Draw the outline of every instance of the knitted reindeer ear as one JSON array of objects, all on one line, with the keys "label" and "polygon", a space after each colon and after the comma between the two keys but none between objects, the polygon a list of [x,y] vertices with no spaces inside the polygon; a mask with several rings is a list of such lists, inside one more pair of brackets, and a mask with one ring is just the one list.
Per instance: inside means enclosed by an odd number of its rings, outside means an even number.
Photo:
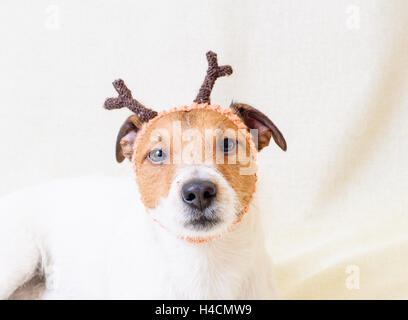
[{"label": "knitted reindeer ear", "polygon": [[263,113],[257,109],[249,105],[240,103],[233,103],[230,107],[232,108],[234,113],[238,115],[249,129],[256,129],[258,133],[258,151],[269,145],[269,142],[272,136],[277,145],[284,151],[288,150],[287,149],[287,145],[285,140],[282,134],[279,130],[269,118]]},{"label": "knitted reindeer ear", "polygon": [[206,75],[204,80],[194,101],[195,102],[200,104],[203,103],[210,104],[210,95],[216,80],[220,77],[228,76],[232,74],[233,71],[231,66],[227,65],[221,66],[218,65],[217,54],[211,51],[207,51],[206,55],[208,63],[208,67]]},{"label": "knitted reindeer ear", "polygon": [[147,108],[132,97],[131,91],[127,88],[123,80],[119,79],[113,82],[114,87],[118,93],[118,98],[109,98],[105,101],[104,106],[105,109],[110,110],[123,108],[127,108],[135,114],[129,117],[128,117],[121,127],[117,136],[116,145],[116,159],[119,163],[123,161],[125,157],[131,159],[133,151],[133,145],[137,132],[141,127],[144,122],[147,122],[156,116],[157,112]]}]

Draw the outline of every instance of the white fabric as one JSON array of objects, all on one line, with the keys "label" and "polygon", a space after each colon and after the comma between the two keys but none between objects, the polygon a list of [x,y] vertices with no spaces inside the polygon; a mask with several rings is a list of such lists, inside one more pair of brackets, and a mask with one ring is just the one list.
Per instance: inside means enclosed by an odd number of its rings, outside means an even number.
[{"label": "white fabric", "polygon": [[4,1],[0,2],[0,83],[1,93],[0,114],[1,176],[0,195],[48,180],[94,174],[129,175],[131,171],[114,163],[114,146],[116,131],[129,112],[125,110],[107,112],[101,108],[104,98],[115,94],[110,82],[119,77],[124,78],[138,100],[158,110],[192,102],[206,70],[205,52],[210,49],[218,53],[220,63],[233,65],[234,75],[218,80],[212,96],[212,103],[228,105],[231,100],[247,102],[267,113],[283,133],[288,143],[288,152],[284,153],[274,146],[265,149],[259,157],[263,167],[262,178],[266,182],[265,205],[271,208],[266,223],[270,251],[278,266],[279,283],[286,298],[408,298],[407,190],[408,186],[408,2],[404,0],[357,0],[193,1],[52,1],[26,1]]}]

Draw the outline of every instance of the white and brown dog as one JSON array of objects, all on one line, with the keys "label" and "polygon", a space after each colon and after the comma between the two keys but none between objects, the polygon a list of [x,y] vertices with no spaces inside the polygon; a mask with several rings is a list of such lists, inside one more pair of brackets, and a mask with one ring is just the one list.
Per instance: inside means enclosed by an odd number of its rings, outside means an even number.
[{"label": "white and brown dog", "polygon": [[95,298],[232,299],[264,299],[277,297],[270,261],[265,248],[258,205],[252,203],[256,181],[256,153],[268,144],[271,137],[285,151],[286,143],[282,135],[269,118],[253,107],[237,103],[226,109],[210,104],[210,94],[216,78],[233,73],[230,66],[218,66],[215,53],[209,52],[207,56],[209,66],[205,80],[193,104],[157,113],[144,107],[132,97],[122,80],[115,81],[114,85],[120,96],[106,100],[104,108],[111,109],[126,107],[135,113],[126,120],[118,134],[116,156],[119,162],[127,158],[133,163],[137,183],[107,178],[70,181],[29,190],[23,195],[11,195],[0,203],[0,298],[38,297],[46,299],[69,298]]}]

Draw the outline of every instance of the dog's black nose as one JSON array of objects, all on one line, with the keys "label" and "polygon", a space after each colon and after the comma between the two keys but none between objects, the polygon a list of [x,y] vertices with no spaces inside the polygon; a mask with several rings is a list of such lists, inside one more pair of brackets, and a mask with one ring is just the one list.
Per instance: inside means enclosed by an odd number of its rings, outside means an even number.
[{"label": "dog's black nose", "polygon": [[210,181],[202,180],[194,180],[185,184],[182,188],[182,195],[183,201],[191,207],[201,210],[203,210],[209,206],[216,196],[216,188],[215,184]]}]

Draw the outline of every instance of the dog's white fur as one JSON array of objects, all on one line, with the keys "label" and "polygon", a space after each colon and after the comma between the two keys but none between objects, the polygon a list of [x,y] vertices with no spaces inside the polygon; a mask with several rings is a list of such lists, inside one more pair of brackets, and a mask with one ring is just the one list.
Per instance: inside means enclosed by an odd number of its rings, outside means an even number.
[{"label": "dog's white fur", "polygon": [[[237,217],[237,213],[243,210],[239,205],[236,193],[226,180],[213,166],[203,165],[190,165],[178,170],[174,178],[167,198],[162,199],[159,205],[153,210],[148,211],[159,223],[175,235],[181,235],[185,236],[206,238],[218,235],[226,231],[233,223]],[[205,180],[209,180],[217,185],[217,200],[214,205],[213,211],[216,211],[221,221],[209,230],[203,230],[189,229],[185,227],[185,223],[189,215],[192,215],[181,199],[180,195],[183,184],[192,179]]]},{"label": "dog's white fur", "polygon": [[[175,234],[185,231],[181,226],[183,220],[182,209],[174,199],[180,184],[188,177],[204,174],[216,180],[226,198],[218,203],[222,211],[223,222],[218,228],[226,229],[233,220],[236,207],[233,190],[221,175],[211,168],[189,168],[177,174],[167,199],[163,199],[160,205],[148,214],[140,200],[135,181],[128,179],[100,178],[84,178],[45,185],[10,195],[0,202],[0,298],[6,299],[20,286],[31,278],[40,266],[46,276],[46,288],[41,298],[48,299],[68,298],[83,299],[103,298],[123,299],[259,299],[276,298],[276,286],[273,282],[271,263],[264,247],[264,241],[257,204],[253,203],[241,223],[220,238],[206,243],[195,244],[179,239]],[[154,216],[167,230],[152,220],[149,214]],[[193,233],[192,235],[209,235],[209,233]]]}]

